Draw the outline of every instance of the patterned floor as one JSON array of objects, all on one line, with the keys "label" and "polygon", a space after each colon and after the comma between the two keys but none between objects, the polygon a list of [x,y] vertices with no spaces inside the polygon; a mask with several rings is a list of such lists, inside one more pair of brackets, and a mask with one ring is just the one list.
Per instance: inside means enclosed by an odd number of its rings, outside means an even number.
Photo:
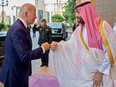
[{"label": "patterned floor", "polygon": [[54,59],[50,58],[49,67],[44,67],[46,66],[40,67],[41,63],[40,59],[32,61],[32,76],[29,77],[29,87],[59,87],[58,81],[57,81],[54,68],[53,60]]},{"label": "patterned floor", "polygon": [[30,79],[29,82],[29,84],[30,82],[29,87],[59,87],[58,81],[57,80],[55,76],[47,75],[43,75],[36,74],[32,75],[29,79]]}]

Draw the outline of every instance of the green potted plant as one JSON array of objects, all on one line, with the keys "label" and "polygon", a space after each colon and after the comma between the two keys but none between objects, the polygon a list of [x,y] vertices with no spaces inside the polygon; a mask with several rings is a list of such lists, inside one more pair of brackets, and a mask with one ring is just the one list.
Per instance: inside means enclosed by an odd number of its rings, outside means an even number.
[{"label": "green potted plant", "polygon": [[8,29],[7,25],[3,22],[1,22],[0,25],[0,31]]}]

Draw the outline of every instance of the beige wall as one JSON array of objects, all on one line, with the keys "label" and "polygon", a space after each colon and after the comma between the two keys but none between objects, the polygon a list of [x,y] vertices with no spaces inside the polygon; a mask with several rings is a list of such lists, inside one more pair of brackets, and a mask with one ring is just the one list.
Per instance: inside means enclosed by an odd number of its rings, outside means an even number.
[{"label": "beige wall", "polygon": [[[104,19],[113,27],[115,22],[116,22],[116,9],[115,11],[116,7],[116,0],[91,0],[91,1],[96,9],[98,13],[99,13],[101,18]],[[78,3],[82,0],[77,0],[76,2]]]},{"label": "beige wall", "polygon": [[109,21],[109,23],[113,28],[115,21],[116,23],[116,9],[115,11],[116,7],[116,0],[96,0],[96,9],[100,15],[101,17],[102,18],[106,20],[108,23]]}]

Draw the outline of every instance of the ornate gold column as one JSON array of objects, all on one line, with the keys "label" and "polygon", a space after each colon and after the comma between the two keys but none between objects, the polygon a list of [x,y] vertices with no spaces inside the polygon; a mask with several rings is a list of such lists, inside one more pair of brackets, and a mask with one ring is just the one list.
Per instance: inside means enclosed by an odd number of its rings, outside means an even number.
[{"label": "ornate gold column", "polygon": [[76,0],[76,4],[79,4],[81,1],[82,0]]},{"label": "ornate gold column", "polygon": [[76,0],[76,4],[80,4],[78,3],[86,1],[91,1],[91,2],[95,8],[96,6],[96,0]]},{"label": "ornate gold column", "polygon": [[91,4],[92,3],[95,8],[96,6],[96,0],[91,0]]}]

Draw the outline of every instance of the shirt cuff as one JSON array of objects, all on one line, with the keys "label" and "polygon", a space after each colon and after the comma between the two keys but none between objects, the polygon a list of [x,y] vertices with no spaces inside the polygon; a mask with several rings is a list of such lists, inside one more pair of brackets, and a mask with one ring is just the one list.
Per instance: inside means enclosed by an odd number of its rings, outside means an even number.
[{"label": "shirt cuff", "polygon": [[45,53],[45,50],[43,46],[41,46],[43,50],[43,53]]},{"label": "shirt cuff", "polygon": [[98,71],[104,74],[109,75],[110,71],[110,67],[109,66],[107,70],[101,69],[103,68],[98,69]]},{"label": "shirt cuff", "polygon": [[98,70],[98,71],[103,73],[104,74],[109,75],[110,73],[110,69],[111,65],[109,61],[105,60],[104,60],[99,69]]}]

